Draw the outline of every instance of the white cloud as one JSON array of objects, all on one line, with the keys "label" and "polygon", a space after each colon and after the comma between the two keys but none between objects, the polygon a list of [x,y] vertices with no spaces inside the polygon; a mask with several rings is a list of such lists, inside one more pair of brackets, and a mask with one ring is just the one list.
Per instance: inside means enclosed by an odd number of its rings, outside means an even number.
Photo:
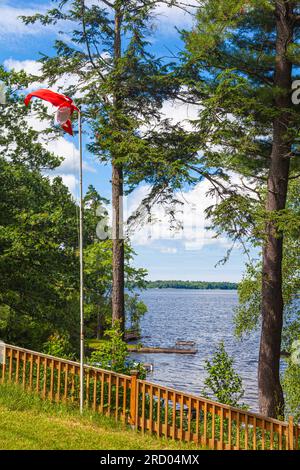
[{"label": "white cloud", "polygon": [[23,70],[29,74],[36,75],[40,75],[41,71],[41,67],[40,63],[34,60],[18,60],[11,58],[4,60],[4,67],[5,67],[10,70],[14,69],[17,72],[23,71]]},{"label": "white cloud", "polygon": [[[64,182],[74,196],[76,196],[76,190],[78,194],[78,189],[76,186],[78,182],[79,168],[79,151],[73,142],[68,140],[63,137],[59,137],[59,138],[53,141],[43,142],[44,147],[51,152],[58,156],[63,158],[61,165],[53,171],[47,173],[49,177],[56,176],[61,176]],[[94,172],[96,171],[94,167],[90,165],[84,160],[83,163],[83,170],[86,172]],[[35,129],[41,124],[39,120],[35,119],[32,124]]]},{"label": "white cloud", "polygon": [[[41,74],[41,64],[34,60],[18,60],[11,58],[5,60],[3,64],[6,69],[11,70],[13,69],[17,72],[23,71],[30,75],[33,75],[39,77]],[[77,84],[78,80],[76,76],[71,74],[64,74],[50,87],[54,91],[61,92],[61,90],[70,86]],[[38,88],[49,88],[47,81],[37,80],[36,82],[32,82],[28,88],[24,91],[28,92]],[[75,95],[74,99],[80,96],[80,90],[78,90]]]},{"label": "white cloud", "polygon": [[29,35],[34,36],[49,33],[49,31],[53,30],[53,26],[45,26],[38,23],[31,25],[25,25],[20,18],[20,16],[31,16],[37,13],[42,13],[46,11],[46,8],[40,5],[35,7],[19,8],[11,5],[10,2],[4,1],[0,7],[0,37],[4,37],[12,35],[16,35],[20,36]]},{"label": "white cloud", "polygon": [[59,176],[62,178],[63,182],[68,188],[72,195],[77,199],[78,193],[78,189],[77,191],[78,185],[78,181],[75,175],[73,174],[62,174],[54,172],[52,172],[47,174],[47,175],[51,181],[56,177]]},{"label": "white cloud", "polygon": [[195,7],[200,5],[198,0],[183,0],[178,3],[180,3],[180,7],[173,6],[169,7],[166,3],[159,3],[155,10],[156,20],[157,29],[160,34],[164,35],[168,35],[171,33],[178,34],[175,28],[184,29],[189,29],[192,27],[194,19],[193,18],[193,14],[195,11]]},{"label": "white cloud", "polygon": [[[159,241],[166,240],[179,242],[182,249],[189,250],[201,250],[204,246],[218,244],[228,248],[229,244],[225,237],[215,238],[215,232],[206,228],[208,224],[205,215],[205,209],[211,205],[217,202],[217,198],[207,194],[211,187],[208,181],[204,180],[191,189],[177,194],[177,199],[184,204],[177,206],[177,218],[180,226],[173,229],[170,226],[170,217],[162,206],[157,205],[153,208],[151,217],[152,223],[144,223],[143,225],[135,227],[133,232],[130,233],[130,237],[133,244],[141,246],[152,245]],[[149,193],[150,187],[146,184],[134,191],[124,203],[124,211],[125,219],[136,210],[144,197]],[[175,253],[174,248],[164,246],[163,249],[168,249]]]},{"label": "white cloud", "polygon": [[[231,242],[226,236],[216,237],[216,233],[213,229],[208,229],[209,221],[206,217],[206,209],[219,203],[219,197],[209,192],[212,188],[211,183],[206,179],[185,191],[177,192],[176,199],[182,204],[178,204],[176,208],[176,217],[178,224],[172,227],[170,225],[170,215],[167,208],[157,204],[151,209],[151,221],[147,220],[136,224],[129,228],[129,235],[133,245],[140,246],[150,246],[154,247],[163,253],[175,253],[180,249],[191,251],[196,251],[200,250],[206,246],[218,245],[226,249],[231,247]],[[141,185],[124,201],[124,220],[131,216],[139,207],[143,199],[149,194],[151,187],[148,185]],[[249,196],[254,197],[252,190],[256,185],[247,179],[245,188],[243,185],[243,178],[238,174],[231,172],[229,175],[229,181],[223,182],[224,186],[232,188],[235,187],[237,191],[245,196]],[[239,248],[238,243],[235,248]]]},{"label": "white cloud", "polygon": [[162,247],[160,250],[161,253],[164,254],[176,254],[178,252],[177,248],[169,247]]},{"label": "white cloud", "polygon": [[184,103],[178,100],[172,101],[165,101],[161,110],[162,118],[167,118],[171,120],[174,124],[181,123],[186,130],[192,130],[192,124],[188,121],[192,121],[198,119],[199,107],[198,105],[193,105]]},{"label": "white cloud", "polygon": [[[35,36],[39,36],[53,33],[57,34],[62,29],[59,21],[56,25],[43,25],[39,22],[28,25],[24,24],[20,17],[23,16],[32,16],[38,13],[45,13],[51,5],[29,5],[26,7],[19,7],[14,5],[12,1],[6,0],[0,0],[0,38],[4,39],[9,36],[11,40],[12,37]],[[200,5],[198,0],[180,0],[180,8],[175,6],[168,7],[165,3],[159,3],[155,9],[154,13],[156,18],[155,22],[159,33],[165,35],[172,33],[176,33],[175,27],[182,28],[190,28],[193,23],[193,15],[191,15],[195,10],[194,6]],[[93,0],[88,0],[87,5],[100,3]],[[64,30],[67,24],[64,21]]]},{"label": "white cloud", "polygon": [[[193,121],[197,120],[199,116],[199,112],[200,108],[199,105],[195,105],[187,104],[179,100],[175,99],[176,100],[165,100],[162,107],[159,112],[161,120],[167,119],[171,121],[172,124],[180,124],[186,131],[190,131],[194,130],[193,125]],[[152,119],[154,120],[145,126],[141,126],[140,131],[146,133],[150,129],[157,124],[156,119]]]},{"label": "white cloud", "polygon": [[64,183],[69,189],[72,194],[76,196],[77,191],[78,181],[75,176],[74,174],[62,174],[64,175],[59,175],[61,176]]},{"label": "white cloud", "polygon": [[[74,143],[69,141],[62,137],[60,137],[54,141],[50,141],[46,146],[48,150],[65,159],[64,160],[58,169],[60,173],[67,174],[71,172],[78,174],[79,170],[79,151],[74,144]],[[83,165],[83,169],[91,172],[95,172],[95,169],[86,162],[84,160]]]}]

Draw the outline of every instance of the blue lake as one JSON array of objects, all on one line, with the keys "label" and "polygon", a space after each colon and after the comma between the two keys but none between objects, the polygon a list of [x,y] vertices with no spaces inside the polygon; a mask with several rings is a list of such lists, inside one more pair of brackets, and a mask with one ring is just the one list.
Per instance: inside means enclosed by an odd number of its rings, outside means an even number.
[{"label": "blue lake", "polygon": [[205,373],[204,367],[206,359],[209,359],[221,340],[223,340],[228,353],[234,357],[236,369],[242,377],[245,390],[244,402],[251,406],[252,410],[257,411],[257,368],[259,341],[259,333],[255,332],[242,342],[234,338],[233,331],[233,322],[234,310],[238,302],[237,291],[215,290],[161,289],[150,289],[141,293],[141,298],[148,307],[148,312],[142,320],[142,335],[145,336],[142,341],[145,346],[173,347],[178,339],[195,341],[198,352],[194,355],[166,354],[132,354],[137,360],[154,364],[154,371],[148,375],[148,380],[174,388],[201,395]]}]

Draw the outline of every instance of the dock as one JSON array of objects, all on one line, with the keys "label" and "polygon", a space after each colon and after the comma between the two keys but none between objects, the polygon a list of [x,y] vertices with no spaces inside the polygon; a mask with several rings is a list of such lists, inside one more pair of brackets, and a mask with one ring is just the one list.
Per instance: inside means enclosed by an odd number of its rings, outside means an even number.
[{"label": "dock", "polygon": [[130,347],[129,352],[140,353],[149,354],[147,353],[168,354],[195,354],[199,351],[195,348],[191,349],[178,348],[174,347],[170,348],[148,347],[140,347],[134,348]]}]

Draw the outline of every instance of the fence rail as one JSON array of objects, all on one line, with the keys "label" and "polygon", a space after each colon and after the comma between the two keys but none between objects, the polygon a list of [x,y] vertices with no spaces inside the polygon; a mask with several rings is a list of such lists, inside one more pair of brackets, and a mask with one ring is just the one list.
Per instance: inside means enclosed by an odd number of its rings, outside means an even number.
[{"label": "fence rail", "polygon": [[[131,376],[84,365],[84,393],[85,405],[102,414],[115,417],[116,420],[121,420],[144,433],[149,433],[177,440],[189,442],[212,449],[229,450],[291,450],[298,449],[300,445],[300,426],[294,423],[292,417],[286,422],[262,416],[258,414],[235,408],[200,397],[138,379],[137,373],[133,371]],[[10,345],[5,345],[1,376],[1,382],[13,382],[21,384],[24,388],[38,392],[43,398],[58,402],[79,402],[79,379],[80,367],[79,363],[47,355]]]}]

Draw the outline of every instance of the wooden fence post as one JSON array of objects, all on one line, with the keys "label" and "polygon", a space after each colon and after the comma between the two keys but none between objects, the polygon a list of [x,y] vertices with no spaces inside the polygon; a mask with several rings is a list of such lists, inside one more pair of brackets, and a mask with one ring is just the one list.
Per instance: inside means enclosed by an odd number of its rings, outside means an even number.
[{"label": "wooden fence post", "polygon": [[290,450],[294,450],[294,425],[293,416],[291,416],[289,417],[288,430],[288,449]]},{"label": "wooden fence post", "polygon": [[0,342],[2,343],[0,347],[2,348],[2,383],[6,382],[5,381],[6,365],[6,347],[5,343]]},{"label": "wooden fence post", "polygon": [[131,371],[130,372],[131,378],[130,399],[130,424],[132,428],[136,428],[137,426],[137,410],[138,392],[137,387],[138,371],[134,370],[133,370]]}]

